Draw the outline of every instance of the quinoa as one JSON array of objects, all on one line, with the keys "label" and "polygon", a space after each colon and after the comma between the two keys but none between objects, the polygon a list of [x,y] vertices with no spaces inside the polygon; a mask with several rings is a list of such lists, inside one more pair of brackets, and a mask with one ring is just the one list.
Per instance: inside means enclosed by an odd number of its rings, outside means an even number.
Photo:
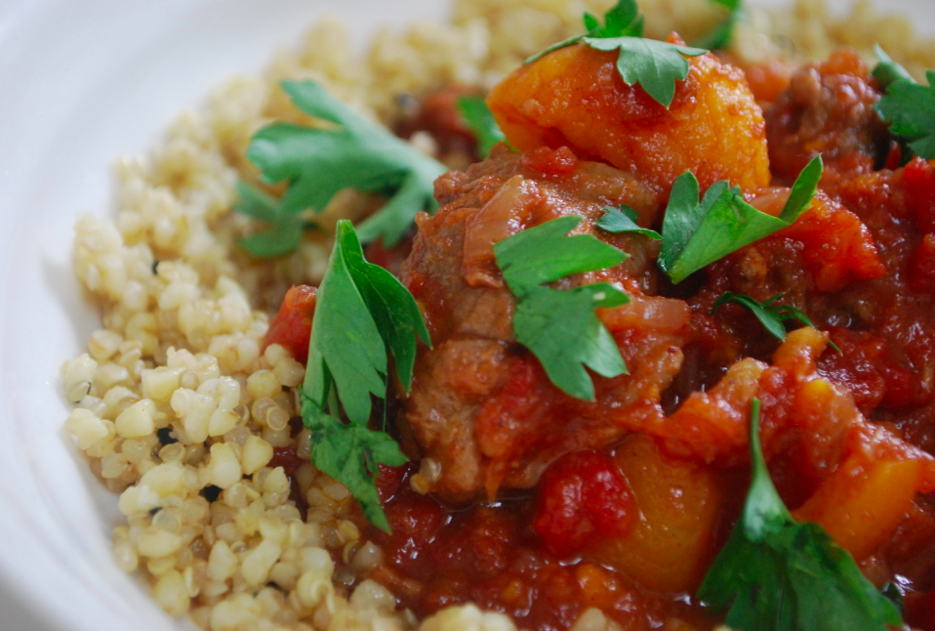
[{"label": "quinoa", "polygon": [[[151,587],[154,600],[172,616],[189,615],[201,628],[225,631],[256,629],[477,629],[504,631],[516,628],[507,617],[466,606],[449,608],[420,623],[409,611],[397,611],[395,596],[375,581],[359,579],[381,563],[382,551],[351,522],[352,500],[346,489],[310,464],[310,433],[297,422],[304,367],[278,344],[263,348],[269,321],[289,285],[320,282],[332,244],[328,230],[308,234],[295,254],[270,261],[250,260],[235,244],[255,226],[231,210],[237,178],[257,182],[257,172],[244,156],[252,133],[272,119],[309,123],[278,86],[280,79],[314,78],[363,114],[390,126],[402,116],[401,95],[421,95],[452,84],[489,88],[526,57],[579,31],[582,11],[603,12],[612,2],[583,0],[457,0],[451,24],[418,23],[403,32],[380,30],[363,55],[355,54],[343,24],[327,17],[312,27],[297,48],[276,53],[263,77],[235,77],[209,94],[201,110],[180,114],[159,144],[143,156],[123,158],[117,163],[116,218],[80,217],[76,227],[74,258],[76,275],[101,310],[103,327],[90,336],[86,352],[62,366],[62,388],[75,407],[64,425],[105,487],[118,495],[123,520],[113,531],[113,559],[122,570],[139,573]],[[847,17],[830,16],[823,4],[802,1],[782,16],[755,10],[736,36],[733,54],[754,60],[765,55],[823,57],[838,44],[850,44],[869,56],[875,40],[916,74],[935,65],[935,43],[915,38],[906,19],[880,17],[864,2]],[[719,17],[708,0],[678,0],[682,25],[673,21],[672,0],[643,5],[655,37],[675,28],[687,34]],[[369,196],[345,190],[317,220],[327,228],[340,218],[360,218],[380,202]],[[589,608],[572,628],[578,631],[602,631],[617,627],[598,610]],[[305,519],[290,497],[293,483],[309,505]],[[431,151],[432,139],[416,135],[412,142]]]}]

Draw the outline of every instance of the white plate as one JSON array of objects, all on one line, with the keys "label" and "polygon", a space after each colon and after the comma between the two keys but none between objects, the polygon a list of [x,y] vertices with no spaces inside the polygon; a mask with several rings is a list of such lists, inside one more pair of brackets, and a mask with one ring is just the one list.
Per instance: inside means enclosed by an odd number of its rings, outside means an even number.
[{"label": "white plate", "polygon": [[[197,106],[209,89],[233,73],[261,69],[276,48],[293,43],[318,15],[327,12],[344,16],[360,39],[377,23],[401,24],[419,13],[441,14],[441,5],[427,0],[389,3],[370,0],[344,0],[340,3],[303,0],[161,0],[154,2],[119,0],[0,0],[0,436],[0,572],[7,595],[22,598],[41,611],[53,628],[80,631],[169,630],[178,626],[158,609],[133,578],[123,574],[111,562],[109,535],[117,516],[115,500],[92,477],[61,428],[69,409],[59,389],[58,366],[83,350],[88,335],[99,326],[96,312],[83,300],[70,266],[72,227],[79,212],[108,212],[111,164],[118,154],[142,152],[183,107]],[[0,614],[0,628],[9,630],[10,619]]]},{"label": "white plate", "polygon": [[[419,14],[442,14],[442,4],[431,0],[263,0],[81,0],[0,0],[0,485],[0,578],[4,587],[0,605],[0,628],[19,631],[32,624],[4,609],[15,600],[41,611],[50,628],[75,631],[162,631],[190,626],[165,617],[135,580],[118,570],[111,561],[109,535],[117,516],[116,499],[97,485],[60,426],[70,410],[59,389],[58,366],[81,352],[91,331],[98,326],[96,314],[81,296],[70,267],[72,227],[78,212],[105,213],[109,207],[110,166],[116,155],[142,152],[181,108],[197,105],[211,87],[233,73],[259,69],[277,47],[294,42],[315,16],[328,11],[345,17],[361,40],[377,23],[400,24]],[[895,4],[935,35],[935,9],[928,0],[901,0]]]}]

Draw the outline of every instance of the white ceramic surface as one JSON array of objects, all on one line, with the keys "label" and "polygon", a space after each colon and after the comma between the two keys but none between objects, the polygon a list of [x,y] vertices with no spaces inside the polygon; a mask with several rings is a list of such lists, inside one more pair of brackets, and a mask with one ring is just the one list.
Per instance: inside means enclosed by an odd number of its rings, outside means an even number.
[{"label": "white ceramic surface", "polygon": [[[443,15],[444,4],[430,0],[163,0],[0,0],[0,487],[0,630],[24,631],[37,611],[50,629],[74,631],[167,631],[191,626],[164,616],[134,579],[120,572],[110,560],[109,531],[117,516],[116,499],[98,486],[60,426],[70,410],[59,390],[58,366],[82,351],[87,337],[97,325],[97,315],[82,298],[70,269],[72,224],[79,212],[107,213],[109,208],[110,166],[116,155],[143,151],[180,109],[197,105],[211,87],[233,73],[259,69],[277,47],[294,42],[315,16],[328,11],[349,18],[360,40],[378,23],[399,24],[418,14]],[[919,26],[935,36],[935,9],[930,0],[902,0],[886,3],[919,16]],[[783,0],[762,0],[773,6]]]},{"label": "white ceramic surface", "polygon": [[[111,165],[116,155],[143,151],[182,107],[197,106],[209,88],[233,73],[260,69],[277,47],[294,42],[317,15],[328,11],[346,17],[360,40],[377,23],[399,24],[418,13],[442,14],[442,5],[426,1],[391,2],[344,0],[340,3],[310,0],[138,0],[0,0],[0,436],[0,578],[7,601],[20,600],[41,611],[52,628],[79,631],[167,630],[179,627],[159,611],[136,582],[112,565],[108,536],[116,517],[115,498],[99,488],[60,427],[69,410],[59,390],[58,365],[80,352],[98,316],[82,299],[70,267],[72,226],[78,212],[108,213]],[[0,614],[0,629],[10,631],[13,618]]]}]

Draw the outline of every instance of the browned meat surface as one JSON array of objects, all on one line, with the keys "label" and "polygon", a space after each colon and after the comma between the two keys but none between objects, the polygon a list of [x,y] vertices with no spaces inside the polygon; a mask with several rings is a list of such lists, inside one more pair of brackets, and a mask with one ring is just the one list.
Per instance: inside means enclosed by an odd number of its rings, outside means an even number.
[{"label": "browned meat surface", "polygon": [[459,98],[463,96],[477,96],[478,90],[466,87],[451,86],[425,95],[419,99],[411,96],[403,98],[403,114],[394,126],[394,133],[403,138],[408,139],[418,132],[427,132],[437,144],[436,157],[450,166],[454,165],[465,166],[481,157],[476,153],[477,145],[474,135],[461,116],[457,104]]},{"label": "browned meat surface", "polygon": [[789,87],[778,98],[766,115],[770,165],[774,176],[792,181],[811,158],[820,153],[827,164],[838,160],[880,162],[888,149],[889,133],[873,108],[880,96],[875,80],[855,52],[849,49],[840,49],[832,54],[826,62],[805,65],[792,76]]},{"label": "browned meat surface", "polygon": [[[632,428],[663,418],[659,398],[681,366],[681,351],[689,332],[689,310],[683,302],[654,296],[658,277],[654,262],[658,245],[640,236],[610,235],[592,228],[606,205],[628,204],[639,212],[642,225],[652,225],[659,210],[659,194],[632,176],[607,165],[579,160],[569,151],[542,149],[519,156],[502,147],[490,159],[464,172],[442,176],[436,188],[443,206],[435,216],[421,215],[412,253],[402,278],[421,304],[435,347],[419,350],[412,391],[405,405],[405,422],[426,456],[441,464],[441,476],[431,490],[450,500],[462,501],[496,493],[498,488],[530,488],[550,461],[570,450],[606,447],[620,440]],[[597,401],[592,403],[576,400],[555,389],[534,357],[514,342],[511,319],[516,300],[502,282],[491,245],[531,226],[568,214],[584,218],[575,232],[590,232],[632,255],[617,267],[560,281],[561,288],[601,281],[616,283],[631,296],[632,303],[601,313],[602,319],[617,341],[631,374],[612,379],[596,378]]]}]

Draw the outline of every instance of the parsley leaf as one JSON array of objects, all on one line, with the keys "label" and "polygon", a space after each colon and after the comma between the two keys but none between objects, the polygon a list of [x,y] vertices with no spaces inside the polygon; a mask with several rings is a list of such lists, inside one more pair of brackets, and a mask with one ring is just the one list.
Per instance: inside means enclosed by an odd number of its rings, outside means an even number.
[{"label": "parsley leaf", "polygon": [[636,225],[637,213],[624,204],[619,210],[608,206],[596,225],[609,232],[616,233],[634,232],[662,242],[657,264],[676,285],[690,274],[738,249],[791,224],[809,205],[816,191],[822,170],[822,160],[818,155],[802,171],[793,186],[782,212],[776,217],[763,213],[745,202],[738,187],[730,187],[727,181],[717,182],[709,188],[699,203],[699,182],[689,170],[675,181],[663,221],[662,234]]},{"label": "parsley leaf", "polygon": [[605,25],[601,25],[599,18],[586,11],[583,16],[583,21],[589,37],[605,38],[628,37],[642,37],[644,26],[644,16],[640,13],[636,0],[621,0],[605,13]]},{"label": "parsley leaf", "polygon": [[523,62],[528,64],[536,61],[551,52],[572,45],[581,41],[586,37],[642,37],[644,25],[644,18],[640,12],[635,0],[618,0],[617,4],[605,13],[606,26],[602,26],[598,18],[589,12],[583,13],[583,20],[586,34],[575,36],[552,45],[539,53],[528,58]]},{"label": "parsley leaf", "polygon": [[278,201],[264,192],[240,179],[236,185],[237,199],[235,203],[236,210],[258,221],[272,224],[273,228],[243,237],[239,240],[239,244],[254,256],[261,258],[274,257],[289,253],[298,247],[302,233],[307,228],[316,226],[310,222],[304,221],[300,215],[282,212]]},{"label": "parsley leaf", "polygon": [[711,185],[699,203],[699,183],[691,172],[684,173],[674,183],[662,225],[662,245],[658,261],[659,266],[676,285],[692,273],[738,249],[790,225],[807,209],[815,193],[822,170],[821,156],[816,156],[801,172],[780,215],[775,217],[762,212],[745,202],[739,187],[730,187],[726,180]]},{"label": "parsley leaf", "polygon": [[[795,320],[806,326],[817,328],[811,320],[801,311],[793,306],[775,303],[783,297],[785,293],[780,293],[762,303],[749,296],[725,291],[714,303],[711,310],[711,316],[724,304],[733,303],[743,307],[750,311],[760,322],[768,332],[781,341],[786,339],[786,332],[783,322],[790,320]],[[828,344],[841,355],[842,350],[831,340]]]},{"label": "parsley leaf", "polygon": [[581,42],[595,49],[606,51],[619,50],[616,66],[621,77],[627,85],[633,86],[639,83],[653,99],[668,108],[674,96],[675,80],[685,80],[691,67],[685,56],[697,56],[708,52],[703,49],[677,45],[642,37],[644,19],[634,0],[620,0],[605,15],[605,25],[601,25],[599,19],[589,13],[584,13],[584,23],[587,33],[560,42],[525,60],[526,64],[534,62],[550,52]]},{"label": "parsley leaf", "polygon": [[[408,229],[418,209],[433,212],[438,207],[434,197],[434,180],[448,169],[381,127],[353,112],[319,85],[310,81],[286,81],[281,84],[296,106],[302,111],[332,125],[328,127],[311,127],[279,122],[264,127],[255,134],[246,155],[261,170],[261,179],[268,184],[287,180],[289,186],[279,203],[277,212],[267,214],[274,227],[264,235],[261,247],[251,249],[257,241],[244,240],[244,245],[255,256],[270,256],[294,249],[301,237],[302,224],[294,217],[308,208],[320,213],[338,191],[351,186],[363,192],[386,194],[391,198],[380,210],[359,225],[358,230],[361,239],[366,242],[381,238],[386,246],[393,246]],[[278,248],[267,245],[278,235],[286,242]],[[241,209],[251,204],[242,200],[236,207]]]},{"label": "parsley leaf", "polygon": [[492,147],[497,143],[506,140],[493,115],[487,106],[484,97],[476,96],[462,96],[457,99],[457,107],[459,112],[477,140],[478,153],[483,158],[487,157]]},{"label": "parsley leaf", "polygon": [[729,11],[728,17],[714,27],[711,31],[692,43],[695,46],[712,50],[719,49],[724,49],[730,44],[736,24],[743,15],[743,11],[742,0],[711,0],[715,3],[721,5]]},{"label": "parsley leaf", "polygon": [[638,216],[635,210],[626,205],[622,205],[619,209],[608,206],[604,207],[605,213],[598,221],[596,225],[607,232],[616,233],[635,233],[640,234],[654,240],[661,240],[662,238],[658,232],[650,229],[642,228],[636,223]]},{"label": "parsley leaf", "polygon": [[668,108],[674,97],[676,80],[684,80],[688,75],[691,66],[685,56],[700,56],[708,51],[703,49],[677,45],[651,39],[628,37],[605,39],[586,37],[582,41],[594,49],[606,51],[619,50],[617,65],[618,72],[626,84],[632,86],[638,83],[656,101]]},{"label": "parsley leaf", "polygon": [[[405,287],[385,269],[365,261],[359,240],[350,222],[343,219],[337,223],[335,244],[325,276],[318,290],[305,379],[302,391],[302,414],[305,425],[312,430],[312,457],[316,467],[346,485],[357,500],[368,519],[385,531],[389,527],[378,501],[374,481],[378,463],[397,466],[407,461],[395,442],[384,432],[370,430],[367,425],[372,409],[371,395],[385,399],[389,376],[387,347],[395,359],[397,375],[407,392],[410,388],[418,338],[430,345],[429,335],[415,300]],[[339,416],[342,408],[350,422],[344,423]]]},{"label": "parsley leaf", "polygon": [[905,68],[890,58],[886,52],[876,43],[874,46],[875,53],[879,61],[872,71],[873,76],[884,90],[897,80],[902,80],[915,81]]},{"label": "parsley leaf", "polygon": [[770,479],[759,442],[758,430],[760,402],[754,398],[751,411],[750,444],[753,478],[742,514],[727,543],[714,562],[698,592],[698,597],[708,605],[719,610],[730,606],[724,625],[739,631],[883,631],[888,627],[900,627],[902,623],[899,613],[891,601],[877,591],[863,575],[852,557],[832,540],[818,524],[796,523],[780,499]]},{"label": "parsley leaf", "polygon": [[881,594],[885,597],[894,605],[901,616],[905,616],[904,593],[897,582],[886,582],[881,588]]},{"label": "parsley leaf", "polygon": [[494,245],[495,256],[506,283],[518,300],[512,321],[517,341],[527,347],[539,360],[552,382],[570,396],[591,401],[595,400],[594,385],[584,366],[605,377],[612,377],[626,373],[626,367],[615,341],[594,312],[595,308],[617,306],[629,302],[627,295],[608,283],[597,283],[566,290],[556,290],[542,285],[570,275],[603,269],[618,264],[627,258],[626,254],[591,235],[565,236],[580,223],[580,217],[566,216],[523,231]]},{"label": "parsley leaf", "polygon": [[887,91],[873,107],[889,126],[892,133],[903,138],[914,154],[927,160],[935,159],[935,71],[929,69],[926,73],[927,85],[916,83],[900,65],[892,61],[878,45],[875,50],[881,62],[873,69],[873,74]]},{"label": "parsley leaf", "polygon": [[378,472],[378,465],[399,466],[406,463],[408,459],[399,449],[398,444],[386,433],[355,425],[349,425],[330,415],[324,413],[313,404],[303,398],[303,407],[309,407],[307,412],[303,409],[306,426],[312,430],[311,452],[314,466],[347,486],[360,506],[365,517],[376,526],[389,533],[389,524],[382,509],[374,480]]}]

